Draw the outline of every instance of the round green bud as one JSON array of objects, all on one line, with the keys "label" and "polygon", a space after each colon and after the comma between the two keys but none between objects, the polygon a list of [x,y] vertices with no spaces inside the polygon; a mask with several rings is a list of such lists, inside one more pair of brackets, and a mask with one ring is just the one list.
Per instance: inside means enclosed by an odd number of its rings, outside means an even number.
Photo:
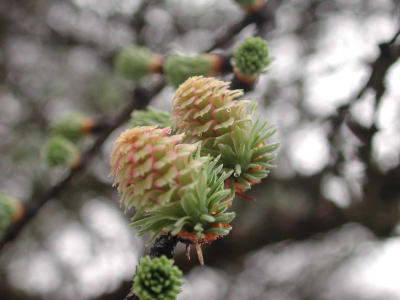
[{"label": "round green bud", "polygon": [[236,69],[243,75],[250,75],[248,76],[257,75],[263,73],[271,61],[269,55],[268,45],[266,41],[260,38],[256,37],[252,37],[247,39],[235,50],[234,57],[234,64]]},{"label": "round green bud", "polygon": [[75,145],[67,139],[61,136],[55,136],[49,140],[45,147],[44,152],[44,157],[48,165],[52,167],[57,166],[66,166],[64,165],[72,166],[78,162],[80,158],[80,154],[79,151]]},{"label": "round green bud", "polygon": [[175,300],[177,296],[180,292],[180,288],[182,284],[182,273],[180,269],[173,265],[173,261],[164,256],[152,259],[148,256],[144,256],[140,261],[133,280],[133,286],[132,291],[142,300]]},{"label": "round green bud", "polygon": [[117,56],[115,60],[115,67],[118,73],[124,77],[128,79],[135,80],[139,80],[146,76],[152,71],[152,67],[154,63],[158,56],[145,47],[131,46],[122,50]]},{"label": "round green bud", "polygon": [[21,206],[17,200],[3,193],[0,193],[0,237],[3,235],[7,228],[13,221],[17,219],[20,214],[22,206]]},{"label": "round green bud", "polygon": [[56,135],[64,137],[69,140],[75,142],[79,141],[81,139],[85,136],[87,127],[90,125],[90,119],[79,113],[75,112],[66,115],[52,125],[52,131],[53,135]]},{"label": "round green bud", "polygon": [[183,56],[175,55],[169,57],[166,61],[164,67],[164,71],[169,83],[175,87],[177,87],[187,79],[192,76],[201,75],[205,76],[210,75],[213,71],[213,63],[211,59],[206,55],[188,56]]}]

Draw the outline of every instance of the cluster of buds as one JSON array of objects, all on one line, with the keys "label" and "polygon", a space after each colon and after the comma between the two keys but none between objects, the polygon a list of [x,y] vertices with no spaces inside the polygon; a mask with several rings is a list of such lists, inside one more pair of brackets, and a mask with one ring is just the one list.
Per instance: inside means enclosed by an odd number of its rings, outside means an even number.
[{"label": "cluster of buds", "polygon": [[[121,202],[126,209],[136,207],[133,226],[139,227],[139,234],[152,233],[154,239],[161,234],[170,233],[188,245],[195,244],[200,263],[203,263],[201,244],[212,242],[218,238],[227,235],[232,228],[230,224],[235,217],[235,213],[227,211],[231,205],[235,194],[244,196],[244,192],[267,175],[272,167],[270,163],[274,158],[274,151],[279,144],[268,144],[266,140],[275,132],[266,122],[254,121],[255,102],[247,100],[237,100],[243,93],[239,90],[229,90],[229,84],[215,79],[198,76],[189,78],[177,89],[173,105],[172,115],[156,110],[150,110],[132,116],[136,126],[123,132],[116,141],[111,157],[111,172],[121,197]],[[162,121],[163,127],[172,124],[172,130],[170,127],[160,128],[156,125],[157,121]]]},{"label": "cluster of buds", "polygon": [[115,62],[116,71],[125,78],[136,81],[140,80],[148,75],[153,74],[164,73],[168,83],[176,88],[188,78],[192,76],[216,76],[231,70],[229,62],[229,58],[219,54],[176,55],[172,55],[167,57],[163,57],[150,51],[149,49],[143,47],[129,46],[121,51],[117,56]]},{"label": "cluster of buds", "polygon": [[0,238],[4,233],[9,226],[20,219],[24,213],[24,209],[21,203],[17,200],[5,194],[1,193],[0,194]]},{"label": "cluster of buds", "polygon": [[[230,55],[226,56],[218,54],[174,55],[163,57],[150,51],[149,49],[142,47],[130,46],[122,50],[117,57],[115,61],[115,66],[118,73],[128,79],[135,80],[139,80],[150,74],[163,73],[166,78],[168,83],[175,87],[177,87],[187,79],[194,76],[216,76],[231,72],[233,67],[236,76],[233,81],[233,85],[249,90],[255,82],[259,74],[263,73],[270,62],[268,47],[267,42],[260,38],[253,37],[246,39],[236,50],[230,63]],[[264,0],[238,0],[237,2],[248,11],[253,11],[264,6]],[[235,83],[238,79],[240,84]]]},{"label": "cluster of buds", "polygon": [[79,145],[88,135],[101,132],[107,125],[107,124],[81,114],[76,112],[72,112],[65,115],[54,122],[51,126],[51,135],[44,148],[43,155],[47,165],[51,167],[60,166],[68,166],[69,168],[73,168],[79,166],[81,159],[81,154],[79,149]]}]

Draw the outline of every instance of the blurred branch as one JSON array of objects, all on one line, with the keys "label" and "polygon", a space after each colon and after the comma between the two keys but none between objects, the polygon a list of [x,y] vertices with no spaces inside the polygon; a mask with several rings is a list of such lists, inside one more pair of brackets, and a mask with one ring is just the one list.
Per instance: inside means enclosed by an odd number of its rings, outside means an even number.
[{"label": "blurred branch", "polygon": [[218,48],[226,47],[233,39],[235,35],[241,31],[247,26],[254,23],[258,27],[260,27],[274,24],[274,15],[276,10],[282,2],[281,0],[271,0],[266,3],[263,8],[257,11],[247,14],[238,22],[233,24],[221,35],[215,38],[214,43],[210,47],[205,50],[205,52],[210,52]]},{"label": "blurred branch", "polygon": [[[132,94],[132,98],[128,104],[122,109],[120,113],[109,122],[105,122],[110,125],[105,127],[98,136],[90,148],[82,154],[82,159],[79,165],[74,168],[59,182],[45,191],[38,194],[33,193],[32,197],[25,204],[25,212],[24,216],[11,226],[3,236],[0,242],[0,251],[7,244],[17,238],[17,237],[22,230],[39,212],[42,207],[48,202],[57,198],[70,184],[75,177],[84,171],[90,162],[97,154],[100,150],[102,146],[112,132],[128,120],[133,110],[138,109],[143,109],[151,102],[152,98],[160,92],[164,86],[164,82],[160,82],[150,90],[139,87],[135,88]],[[144,25],[143,23],[142,23],[134,27],[137,35]],[[144,10],[138,10],[132,18],[137,18],[139,14],[143,14]],[[78,42],[74,40],[73,43]],[[54,29],[52,32],[55,33]]]},{"label": "blurred branch", "polygon": [[146,23],[145,20],[145,13],[150,5],[154,2],[151,0],[142,0],[134,15],[133,15],[129,24],[132,30],[137,33],[136,40],[136,44],[138,45],[142,45],[145,43],[141,34],[142,28],[144,28]]},{"label": "blurred branch", "polygon": [[371,71],[367,81],[355,95],[348,101],[344,104],[338,107],[336,115],[331,117],[330,121],[333,126],[332,133],[337,133],[337,130],[345,120],[348,112],[351,107],[356,101],[360,100],[369,89],[374,90],[376,97],[376,106],[378,105],[386,89],[385,82],[384,82],[389,69],[397,61],[400,56],[400,44],[396,44],[396,40],[400,34],[399,30],[390,40],[379,45],[380,53],[376,60],[371,63]]},{"label": "blurred branch", "polygon": [[0,250],[7,244],[15,239],[22,230],[39,212],[42,207],[48,202],[57,198],[70,184],[73,179],[74,178],[85,170],[91,160],[95,157],[110,134],[117,128],[129,119],[131,112],[136,109],[144,109],[151,101],[151,100],[164,86],[163,82],[161,82],[150,91],[140,87],[136,88],[132,94],[132,99],[110,123],[110,126],[99,135],[92,145],[83,155],[81,163],[75,168],[71,170],[67,176],[58,183],[43,193],[43,195],[33,195],[31,199],[26,202],[25,215],[16,223],[12,225],[0,241]]}]

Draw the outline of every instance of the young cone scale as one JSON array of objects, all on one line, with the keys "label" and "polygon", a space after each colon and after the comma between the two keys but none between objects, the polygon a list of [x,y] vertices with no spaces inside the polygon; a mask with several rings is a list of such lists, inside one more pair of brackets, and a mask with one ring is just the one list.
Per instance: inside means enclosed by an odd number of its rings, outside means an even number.
[{"label": "young cone scale", "polygon": [[201,158],[195,159],[194,154],[197,150],[198,144],[177,144],[182,141],[183,135],[173,135],[169,136],[170,128],[159,129],[155,126],[143,126],[129,129],[122,133],[117,140],[111,156],[111,173],[115,176],[114,183],[118,187],[123,205],[127,208],[135,206],[136,210],[136,216],[140,216],[146,211],[151,211],[162,205],[179,200],[182,195],[185,188],[194,182],[204,159]]},{"label": "young cone scale", "polygon": [[202,154],[209,154],[214,157],[221,156],[221,161],[225,169],[230,170],[234,173],[227,182],[237,192],[242,193],[268,175],[269,170],[272,166],[269,162],[275,157],[271,153],[277,148],[279,144],[266,144],[265,140],[275,132],[268,127],[267,123],[262,124],[253,121],[253,113],[256,106],[254,102],[245,100],[234,100],[243,94],[240,90],[228,90],[228,84],[213,78],[191,77],[178,88],[173,105],[173,113],[172,118],[176,131],[185,133],[185,138],[190,141],[202,141]]}]

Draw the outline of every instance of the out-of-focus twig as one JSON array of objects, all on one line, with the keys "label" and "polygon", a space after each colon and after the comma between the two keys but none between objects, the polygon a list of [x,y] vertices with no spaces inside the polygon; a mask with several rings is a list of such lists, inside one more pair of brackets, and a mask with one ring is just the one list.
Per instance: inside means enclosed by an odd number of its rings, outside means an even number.
[{"label": "out-of-focus twig", "polygon": [[218,48],[226,47],[233,39],[236,34],[237,34],[247,26],[254,23],[258,27],[270,25],[274,24],[274,13],[277,8],[281,3],[281,0],[272,0],[267,2],[262,9],[251,13],[246,14],[241,20],[236,23],[232,24],[226,31],[215,39],[214,43],[205,50],[205,52],[210,52]]}]

